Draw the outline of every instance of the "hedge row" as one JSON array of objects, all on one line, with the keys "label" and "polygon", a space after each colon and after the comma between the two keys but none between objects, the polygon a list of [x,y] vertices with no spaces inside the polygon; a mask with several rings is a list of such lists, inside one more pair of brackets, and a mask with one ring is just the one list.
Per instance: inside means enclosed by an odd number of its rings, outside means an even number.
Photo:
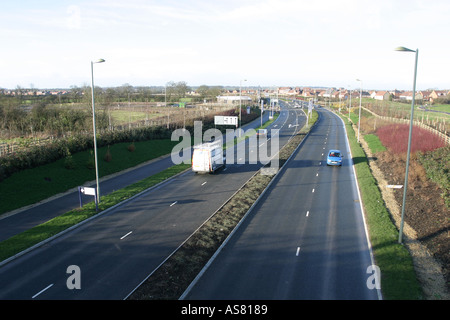
[{"label": "hedge row", "polygon": [[[16,172],[50,163],[74,153],[87,150],[93,148],[93,139],[92,134],[78,134],[68,137],[55,139],[51,142],[43,146],[32,146],[17,152],[0,157],[0,182]],[[128,129],[117,131],[105,131],[97,134],[97,145],[99,148],[105,146],[123,142],[132,142],[159,139],[170,139],[173,130],[184,126],[184,123],[171,123],[169,128],[163,126]],[[203,131],[214,127],[214,116],[208,116],[201,119],[203,126]],[[248,122],[258,117],[259,114],[255,112],[242,118],[243,123]],[[194,130],[193,119],[184,127],[193,134]]]}]

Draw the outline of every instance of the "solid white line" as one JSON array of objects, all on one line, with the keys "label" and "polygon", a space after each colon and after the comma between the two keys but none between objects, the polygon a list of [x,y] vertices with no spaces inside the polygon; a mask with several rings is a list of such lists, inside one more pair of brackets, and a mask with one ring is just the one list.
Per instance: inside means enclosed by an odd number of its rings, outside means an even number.
[{"label": "solid white line", "polygon": [[296,256],[298,256],[300,251],[300,247],[297,247]]},{"label": "solid white line", "polygon": [[45,288],[43,289],[33,296],[32,295],[32,299],[33,299],[48,289],[54,285],[55,284],[51,284],[49,285]]},{"label": "solid white line", "polygon": [[129,232],[120,238],[121,241],[123,239],[132,233],[132,231]]},{"label": "solid white line", "polygon": [[173,202],[170,206],[171,207],[177,203],[177,201]]}]

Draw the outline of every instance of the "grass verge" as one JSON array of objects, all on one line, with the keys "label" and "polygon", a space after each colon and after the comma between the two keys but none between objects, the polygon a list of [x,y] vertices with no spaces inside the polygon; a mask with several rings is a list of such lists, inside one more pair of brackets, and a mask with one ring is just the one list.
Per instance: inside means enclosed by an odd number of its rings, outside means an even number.
[{"label": "grass verge", "polygon": [[346,128],[352,154],[356,173],[360,190],[371,243],[376,265],[381,269],[381,288],[384,299],[404,300],[417,299],[423,299],[422,291],[415,272],[411,255],[403,245],[398,243],[398,237],[399,233],[392,221],[389,213],[385,205],[376,181],[371,172],[365,152],[357,141],[354,129],[346,116],[342,116]]}]

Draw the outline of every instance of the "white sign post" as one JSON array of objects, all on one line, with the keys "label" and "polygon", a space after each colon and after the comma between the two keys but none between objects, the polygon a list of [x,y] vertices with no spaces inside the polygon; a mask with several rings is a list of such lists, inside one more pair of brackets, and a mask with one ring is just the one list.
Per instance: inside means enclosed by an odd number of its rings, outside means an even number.
[{"label": "white sign post", "polygon": [[96,188],[86,187],[79,186],[78,188],[79,194],[80,209],[82,206],[82,194],[94,196],[95,200],[96,207],[96,211],[98,211],[98,203],[97,192]]}]

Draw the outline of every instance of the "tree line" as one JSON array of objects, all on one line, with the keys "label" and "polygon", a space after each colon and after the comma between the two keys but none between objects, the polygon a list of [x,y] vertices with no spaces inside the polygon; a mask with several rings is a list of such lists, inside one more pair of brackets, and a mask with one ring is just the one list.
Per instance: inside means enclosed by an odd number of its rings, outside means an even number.
[{"label": "tree line", "polygon": [[[73,132],[88,131],[92,129],[92,104],[91,87],[86,85],[82,87],[72,87],[65,94],[45,95],[36,95],[37,89],[25,90],[19,87],[14,91],[14,95],[0,94],[0,129],[1,137],[25,136],[43,132],[58,136],[62,135],[67,132]],[[164,102],[171,103],[178,102],[187,97],[192,90],[184,81],[177,82],[171,81],[163,87],[134,87],[128,84],[117,87],[102,88],[98,86],[94,88],[96,107],[96,124],[99,129],[106,129],[109,124],[108,108],[118,103],[137,102],[147,103],[152,102]],[[211,87],[203,85],[196,89],[196,95],[190,95],[191,101],[196,102],[210,101],[220,94],[222,87]],[[62,105],[71,107],[65,108],[57,108]]]}]

